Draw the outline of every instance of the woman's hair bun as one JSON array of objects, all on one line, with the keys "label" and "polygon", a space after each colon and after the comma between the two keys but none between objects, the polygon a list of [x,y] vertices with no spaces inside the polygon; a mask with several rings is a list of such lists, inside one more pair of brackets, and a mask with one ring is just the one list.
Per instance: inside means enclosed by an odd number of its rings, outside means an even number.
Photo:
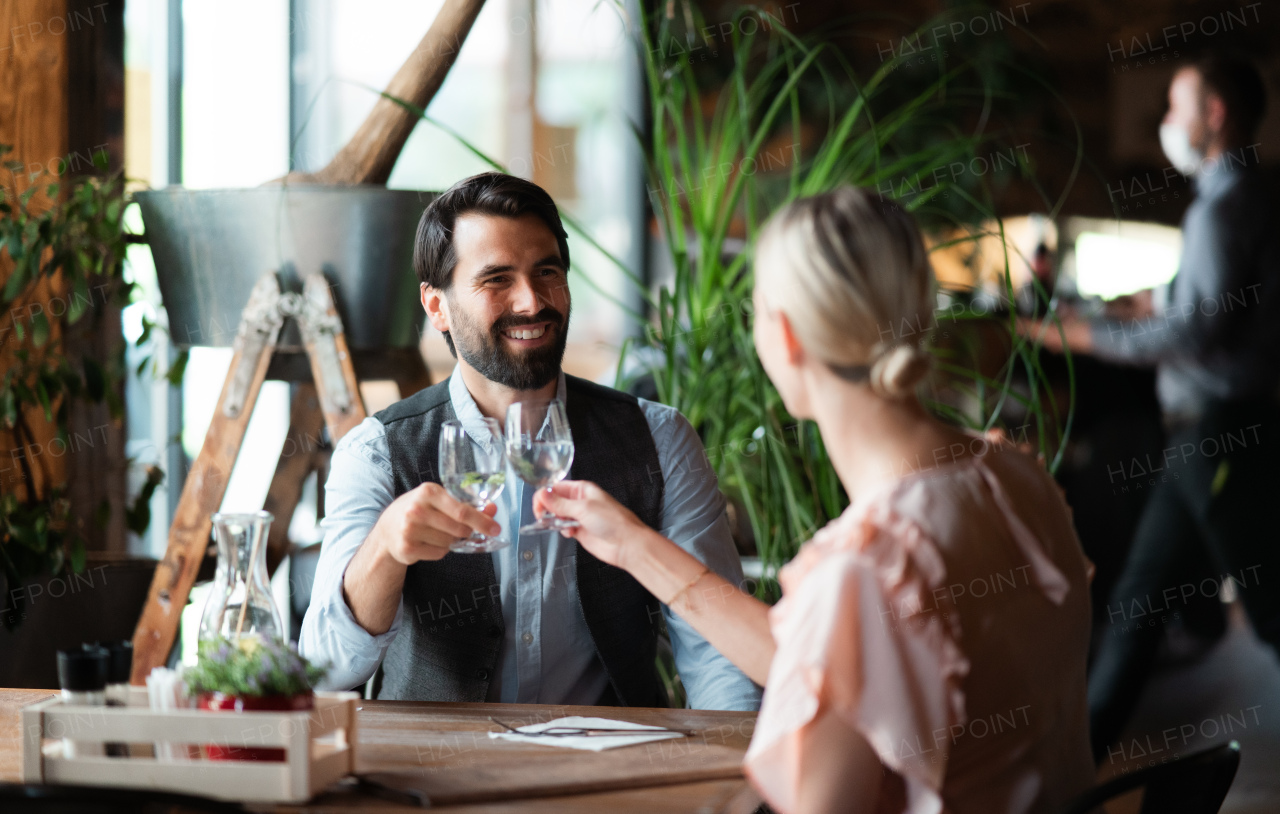
[{"label": "woman's hair bun", "polygon": [[912,343],[898,343],[877,350],[873,357],[868,378],[872,391],[883,397],[897,399],[912,394],[919,383],[928,373],[932,362],[932,356]]},{"label": "woman's hair bun", "polygon": [[931,357],[922,347],[933,325],[936,300],[933,275],[924,243],[913,217],[898,204],[884,198],[877,190],[843,187],[790,202],[771,217],[758,242],[755,261],[756,285],[773,307],[785,313],[801,346],[849,381],[868,381],[874,392],[884,397],[908,398],[929,369]]}]

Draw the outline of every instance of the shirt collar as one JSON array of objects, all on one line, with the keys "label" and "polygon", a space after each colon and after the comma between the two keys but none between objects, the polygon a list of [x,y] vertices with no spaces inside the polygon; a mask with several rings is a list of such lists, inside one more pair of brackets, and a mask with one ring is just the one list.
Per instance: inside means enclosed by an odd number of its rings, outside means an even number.
[{"label": "shirt collar", "polygon": [[1203,164],[1203,168],[1195,177],[1196,194],[1203,197],[1216,197],[1226,190],[1235,178],[1255,166],[1257,162],[1250,152],[1251,147],[1232,149]]},{"label": "shirt collar", "polygon": [[[460,370],[460,365],[455,365],[449,381],[450,398],[455,414],[472,440],[487,448],[487,433],[484,431],[482,421],[484,417],[466,386]],[[566,398],[566,380],[565,375],[562,370],[558,375],[556,396],[564,403]],[[504,418],[498,417],[498,422],[501,427]]]}]

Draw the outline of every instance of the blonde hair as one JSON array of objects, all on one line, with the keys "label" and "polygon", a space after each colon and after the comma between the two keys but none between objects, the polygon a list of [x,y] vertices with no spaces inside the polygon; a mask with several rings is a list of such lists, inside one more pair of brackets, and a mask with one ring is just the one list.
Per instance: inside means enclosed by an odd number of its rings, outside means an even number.
[{"label": "blonde hair", "polygon": [[932,325],[935,304],[934,281],[926,250],[913,218],[895,203],[867,190],[844,186],[833,191],[789,203],[771,217],[758,240],[755,261],[756,284],[764,301],[785,313],[802,346],[847,380],[868,382],[874,392],[889,399],[909,396],[930,369],[931,356],[921,345]]}]

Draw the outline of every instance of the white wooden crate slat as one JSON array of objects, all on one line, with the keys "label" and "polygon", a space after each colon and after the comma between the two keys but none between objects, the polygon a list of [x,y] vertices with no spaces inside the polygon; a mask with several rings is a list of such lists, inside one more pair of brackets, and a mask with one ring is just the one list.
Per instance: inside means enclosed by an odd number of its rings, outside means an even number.
[{"label": "white wooden crate slat", "polygon": [[[255,800],[294,799],[290,785],[290,767],[289,763],[231,762],[200,760],[165,762],[145,758],[131,759],[97,757],[89,758],[70,758],[46,756],[44,760],[44,783],[158,789],[192,792],[221,799],[251,799]],[[130,764],[126,769],[120,765],[126,762]]]},{"label": "white wooden crate slat", "polygon": [[[147,709],[145,691],[133,691],[129,707],[106,708],[65,706],[56,696],[23,709],[23,781],[144,788],[200,794],[221,799],[301,802],[353,770],[357,693],[316,693],[314,710],[290,712],[253,711],[243,712],[180,710],[161,713]],[[149,757],[65,757],[60,737],[86,742],[148,743],[158,741],[192,744],[214,743],[231,746],[281,747],[286,750],[286,762],[214,761],[200,759],[164,761]]]}]

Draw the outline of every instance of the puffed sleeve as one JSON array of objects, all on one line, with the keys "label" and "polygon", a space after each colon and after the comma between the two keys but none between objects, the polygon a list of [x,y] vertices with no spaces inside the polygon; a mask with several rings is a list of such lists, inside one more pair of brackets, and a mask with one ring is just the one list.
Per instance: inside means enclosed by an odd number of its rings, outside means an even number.
[{"label": "puffed sleeve", "polygon": [[[822,714],[832,713],[863,736],[886,768],[903,778],[908,812],[935,814],[943,809],[939,793],[946,770],[950,733],[963,729],[965,714],[961,682],[969,667],[959,645],[959,623],[945,593],[930,590],[943,579],[941,556],[916,525],[898,522],[892,530],[865,525],[859,531],[869,537],[865,546],[817,546],[798,557],[792,574],[784,576],[785,597],[770,613],[771,628],[777,645],[755,734],[746,758],[745,771],[770,804],[782,812],[793,811],[804,768],[798,757],[803,729]],[[867,810],[874,810],[875,801],[867,801]]]}]

